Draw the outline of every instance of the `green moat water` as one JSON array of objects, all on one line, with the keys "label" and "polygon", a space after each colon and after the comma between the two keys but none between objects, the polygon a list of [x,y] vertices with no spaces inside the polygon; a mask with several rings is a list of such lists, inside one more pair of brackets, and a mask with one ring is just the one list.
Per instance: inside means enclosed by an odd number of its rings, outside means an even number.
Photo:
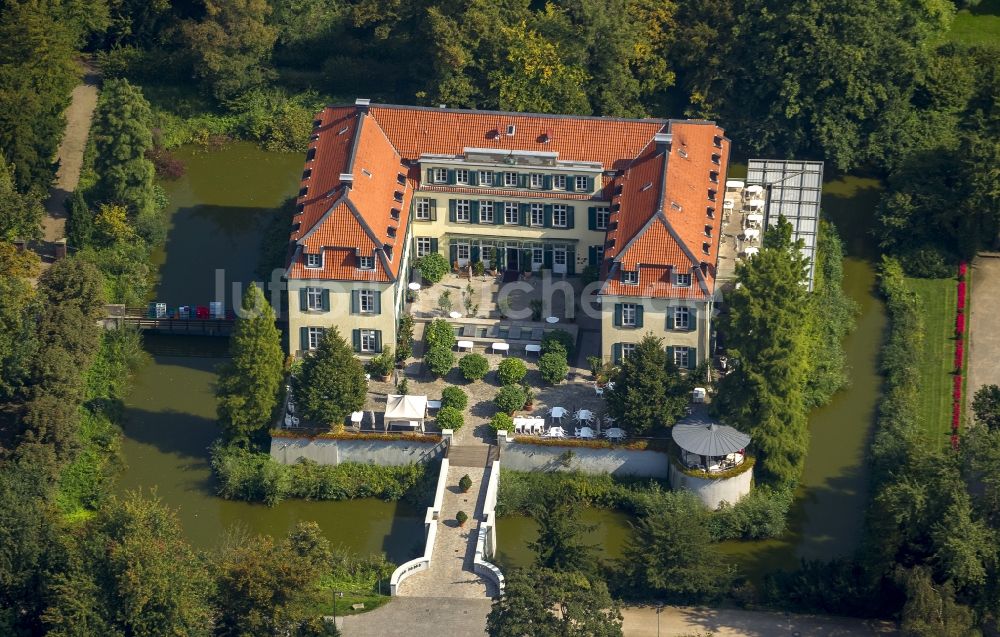
[{"label": "green moat water", "polygon": [[[156,337],[148,339],[155,360],[138,374],[126,408],[124,452],[128,468],[120,478],[120,489],[153,488],[166,503],[177,510],[185,531],[196,546],[210,549],[232,525],[279,536],[299,520],[316,520],[333,541],[361,552],[386,551],[396,562],[411,558],[422,544],[422,509],[404,504],[369,500],[342,502],[286,502],[271,508],[215,498],[206,449],[217,436],[213,391],[214,371],[227,347],[224,339]],[[874,279],[866,233],[880,186],[877,181],[850,177],[827,182],[823,207],[840,229],[851,257],[845,262],[845,289],[862,307],[857,329],[846,342],[853,385],[810,417],[811,444],[801,487],[793,509],[788,532],[782,538],[764,542],[727,543],[724,550],[750,574],[794,566],[800,557],[829,558],[849,554],[857,545],[867,496],[864,453],[880,388],[875,359],[884,327],[884,312],[873,291]],[[179,153],[189,169],[183,179],[165,184],[171,200],[171,226],[166,246],[156,257],[160,275],[156,298],[169,304],[206,304],[215,294],[217,268],[224,269],[229,303],[231,283],[252,281],[262,231],[278,203],[295,192],[302,161],[298,154],[266,153],[251,145],[238,143],[211,154],[183,148]],[[629,532],[627,515],[609,511],[587,510],[583,520],[597,527],[587,540],[600,546],[603,559],[617,558]],[[537,533],[532,520],[512,516],[497,523],[501,563],[516,565],[531,560],[527,545]]]}]

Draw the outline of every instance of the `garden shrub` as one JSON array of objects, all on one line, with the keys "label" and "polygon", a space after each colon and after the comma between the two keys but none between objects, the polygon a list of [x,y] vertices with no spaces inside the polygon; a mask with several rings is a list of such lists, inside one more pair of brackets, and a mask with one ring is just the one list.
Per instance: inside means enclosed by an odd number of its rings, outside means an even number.
[{"label": "garden shrub", "polygon": [[438,377],[443,377],[451,370],[454,365],[455,359],[453,352],[449,349],[440,345],[436,345],[431,347],[426,353],[424,358],[427,366],[434,375]]},{"label": "garden shrub", "polygon": [[500,411],[508,414],[514,412],[523,408],[527,398],[523,389],[517,385],[506,385],[499,390],[493,402]]},{"label": "garden shrub", "polygon": [[441,281],[447,273],[450,267],[446,258],[441,253],[433,252],[417,259],[414,263],[414,267],[419,270],[423,279],[433,285]]},{"label": "garden shrub", "polygon": [[471,382],[483,378],[489,370],[489,363],[487,358],[481,354],[471,353],[462,357],[459,362],[459,368],[466,380]]},{"label": "garden shrub", "polygon": [[543,337],[541,344],[541,350],[543,354],[553,351],[553,346],[557,345],[561,345],[566,355],[567,360],[571,360],[575,352],[575,340],[568,331],[560,329],[556,329],[546,333]]},{"label": "garden shrub", "polygon": [[793,493],[787,489],[772,489],[766,486],[758,486],[734,505],[723,503],[710,519],[709,526],[714,540],[718,541],[734,539],[752,540],[776,537],[785,531],[787,513],[793,500]]},{"label": "garden shrub", "polygon": [[491,418],[490,425],[491,429],[495,432],[502,430],[508,432],[513,430],[513,418],[508,413],[498,412]]},{"label": "garden shrub", "polygon": [[569,370],[565,354],[555,351],[541,355],[538,365],[539,370],[544,381],[554,385],[566,379]]},{"label": "garden shrub", "polygon": [[467,474],[462,476],[459,482],[459,486],[462,492],[468,492],[472,485],[472,481],[471,477]]},{"label": "garden shrub", "polygon": [[517,384],[524,378],[527,373],[527,367],[522,360],[515,358],[506,358],[498,365],[497,375],[501,384],[505,386]]},{"label": "garden shrub", "polygon": [[468,405],[468,396],[460,387],[448,386],[442,392],[442,408],[447,407],[453,407],[461,411],[465,409]]},{"label": "garden shrub", "polygon": [[460,430],[464,424],[464,416],[461,410],[454,407],[442,407],[439,411],[437,417],[437,423],[440,429],[450,429],[454,431]]},{"label": "garden shrub", "polygon": [[457,340],[452,325],[443,319],[435,319],[425,328],[424,337],[425,344],[429,348],[436,346],[440,346],[450,350],[455,347]]}]

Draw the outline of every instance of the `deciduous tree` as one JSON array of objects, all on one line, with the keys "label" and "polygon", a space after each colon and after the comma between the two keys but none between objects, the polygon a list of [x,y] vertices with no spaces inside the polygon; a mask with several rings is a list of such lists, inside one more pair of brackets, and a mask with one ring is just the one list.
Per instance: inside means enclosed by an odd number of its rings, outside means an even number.
[{"label": "deciduous tree", "polygon": [[40,199],[33,190],[24,195],[19,192],[15,181],[13,167],[8,163],[0,148],[0,240],[10,241],[18,239],[27,240],[41,238],[41,222],[44,212]]}]

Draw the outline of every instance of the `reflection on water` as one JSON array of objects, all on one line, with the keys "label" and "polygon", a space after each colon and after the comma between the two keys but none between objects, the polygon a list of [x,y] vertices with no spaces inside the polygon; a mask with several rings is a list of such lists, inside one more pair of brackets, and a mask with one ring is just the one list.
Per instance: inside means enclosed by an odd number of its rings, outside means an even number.
[{"label": "reflection on water", "polygon": [[[611,561],[620,558],[627,535],[630,531],[628,515],[619,512],[597,509],[584,509],[580,515],[582,523],[596,526],[593,530],[584,536],[584,541],[596,547],[598,558],[603,561]],[[501,567],[515,566],[520,567],[530,565],[534,559],[534,554],[527,546],[537,538],[538,526],[531,517],[521,516],[509,516],[498,519],[497,528],[497,541],[499,546],[497,561]]]}]

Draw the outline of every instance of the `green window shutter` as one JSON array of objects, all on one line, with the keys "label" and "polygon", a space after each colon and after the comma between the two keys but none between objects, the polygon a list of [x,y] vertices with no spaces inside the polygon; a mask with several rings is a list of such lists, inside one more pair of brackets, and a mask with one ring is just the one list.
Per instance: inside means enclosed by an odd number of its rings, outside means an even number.
[{"label": "green window shutter", "polygon": [[300,343],[299,350],[304,351],[308,350],[308,327],[301,327],[300,330]]},{"label": "green window shutter", "polygon": [[433,183],[433,169],[429,167],[426,171],[426,182],[429,184]]},{"label": "green window shutter", "polygon": [[519,188],[523,188],[527,187],[528,179],[527,174],[519,173],[517,175],[517,185]]},{"label": "green window shutter", "polygon": [[613,355],[612,357],[614,365],[620,365],[622,358],[622,343],[613,343]]},{"label": "green window shutter", "polygon": [[594,186],[594,179],[591,177],[587,177],[587,192],[593,192]]},{"label": "green window shutter", "polygon": [[670,330],[675,329],[675,308],[671,307],[667,307],[666,325],[666,329]]},{"label": "green window shutter", "polygon": [[525,226],[529,225],[529,204],[521,203],[519,205],[520,221],[520,225]]},{"label": "green window shutter", "polygon": [[504,203],[502,202],[494,201],[494,225],[503,225],[505,216],[504,207]]},{"label": "green window shutter", "polygon": [[567,228],[575,228],[575,206],[567,206]]},{"label": "green window shutter", "polygon": [[698,315],[696,307],[689,307],[689,322],[688,331],[693,331],[697,330],[697,317]]},{"label": "green window shutter", "polygon": [[447,182],[450,186],[456,184],[456,171],[453,169],[447,169]]},{"label": "green window shutter", "polygon": [[588,230],[597,230],[597,207],[588,207]]},{"label": "green window shutter", "polygon": [[575,192],[575,179],[573,175],[566,175],[566,192]]},{"label": "green window shutter", "polygon": [[353,348],[355,352],[361,352],[361,340],[360,329],[352,329],[352,334]]},{"label": "green window shutter", "polygon": [[544,227],[548,228],[552,228],[553,207],[550,203],[543,206],[544,216]]},{"label": "green window shutter", "polygon": [[360,311],[360,290],[351,290],[351,314],[358,314]]},{"label": "green window shutter", "polygon": [[543,267],[550,269],[553,267],[553,250],[551,245],[545,245],[543,248]]},{"label": "green window shutter", "polygon": [[474,170],[469,170],[469,184],[474,186],[478,184],[478,171]]},{"label": "green window shutter", "polygon": [[439,243],[437,238],[432,238],[430,241],[431,252],[435,252],[433,253],[439,252]]},{"label": "green window shutter", "polygon": [[666,349],[668,365],[673,366],[674,364],[674,346],[667,346]]},{"label": "green window shutter", "polygon": [[613,325],[618,327],[622,326],[622,304],[617,302],[614,306],[614,312]]},{"label": "green window shutter", "polygon": [[472,200],[470,204],[470,223],[479,223],[479,200]]},{"label": "green window shutter", "polygon": [[502,188],[504,183],[503,180],[503,172],[495,172],[494,175],[493,188]]},{"label": "green window shutter", "polygon": [[575,267],[576,269],[576,263],[575,248],[569,247],[567,250],[567,274],[572,275],[576,274]]},{"label": "green window shutter", "polygon": [[374,330],[375,340],[375,353],[382,353],[382,334],[381,330]]},{"label": "green window shutter", "polygon": [[456,222],[456,200],[450,198],[449,203],[449,222]]},{"label": "green window shutter", "polygon": [[321,294],[322,308],[324,312],[330,312],[330,291],[327,289],[323,289]]},{"label": "green window shutter", "polygon": [[551,175],[543,175],[543,188],[546,190],[551,190],[553,183],[553,179]]},{"label": "green window shutter", "polygon": [[307,288],[303,287],[304,288],[300,288],[300,311],[307,311],[308,307]]},{"label": "green window shutter", "polygon": [[688,368],[690,370],[694,370],[697,366],[698,362],[697,355],[697,347],[689,347]]},{"label": "green window shutter", "polygon": [[471,245],[470,254],[470,258],[473,263],[480,261],[480,248],[478,244]]},{"label": "green window shutter", "polygon": [[636,304],[635,325],[636,328],[640,328],[643,327],[643,312],[644,308],[642,303]]},{"label": "green window shutter", "polygon": [[375,289],[374,294],[373,306],[374,314],[381,314],[381,295],[380,291],[376,290]]},{"label": "green window shutter", "polygon": [[449,243],[449,269],[457,260],[457,244],[453,243]]},{"label": "green window shutter", "polygon": [[597,266],[597,246],[589,246],[588,251],[588,261],[589,265],[593,266]]},{"label": "green window shutter", "polygon": [[436,200],[431,198],[430,203],[430,218],[433,222],[437,220],[436,207]]}]

